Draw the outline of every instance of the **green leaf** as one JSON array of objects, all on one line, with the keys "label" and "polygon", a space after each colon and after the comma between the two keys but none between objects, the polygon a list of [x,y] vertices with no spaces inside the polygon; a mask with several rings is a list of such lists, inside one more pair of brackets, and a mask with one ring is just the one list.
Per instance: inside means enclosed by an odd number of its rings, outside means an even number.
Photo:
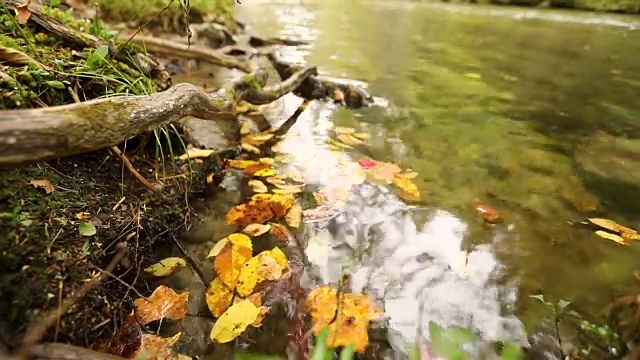
[{"label": "green leaf", "polygon": [[59,5],[61,2],[61,0],[50,0],[49,6],[52,7]]},{"label": "green leaf", "polygon": [[544,295],[540,294],[536,295],[529,295],[530,298],[535,299],[536,299],[542,303],[547,304],[546,299],[545,301]]},{"label": "green leaf", "polygon": [[109,47],[106,45],[101,45],[86,59],[85,63],[85,67],[90,69],[94,69],[101,65],[105,62],[107,57],[109,53]]},{"label": "green leaf", "polygon": [[455,326],[445,329],[431,320],[429,323],[429,331],[434,352],[438,355],[446,357],[449,360],[463,360],[467,359],[467,355],[463,349],[464,345],[480,340],[471,330],[464,328]]},{"label": "green leaf", "polygon": [[345,347],[344,347],[341,352],[340,355],[339,360],[352,360],[354,356],[354,349],[352,345],[349,346]]},{"label": "green leaf", "polygon": [[318,335],[316,339],[316,343],[315,344],[313,353],[310,360],[323,360],[330,357],[331,353],[327,347],[327,339],[329,332],[329,327],[327,326],[322,329]]},{"label": "green leaf", "polygon": [[517,346],[511,345],[506,345],[502,350],[500,357],[501,360],[519,360],[523,358],[523,354],[521,348]]},{"label": "green leaf", "polygon": [[45,83],[49,86],[53,88],[58,89],[64,90],[66,88],[64,84],[60,81],[46,81]]},{"label": "green leaf", "polygon": [[90,222],[82,221],[78,226],[78,230],[81,235],[86,236],[92,236],[96,234],[97,230],[95,226]]},{"label": "green leaf", "polygon": [[159,277],[163,277],[168,276],[172,274],[178,270],[187,266],[186,260],[178,257],[170,257],[164,259],[159,262],[152,265],[144,269],[144,271],[154,276]]}]

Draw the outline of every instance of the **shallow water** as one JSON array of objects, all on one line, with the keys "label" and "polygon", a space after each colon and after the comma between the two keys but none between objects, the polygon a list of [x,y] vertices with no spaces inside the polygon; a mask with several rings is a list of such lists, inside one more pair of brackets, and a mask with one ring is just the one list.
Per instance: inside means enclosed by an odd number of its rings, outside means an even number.
[{"label": "shallow water", "polygon": [[[353,291],[366,291],[383,303],[393,332],[390,340],[395,347],[425,332],[427,321],[471,327],[486,339],[519,339],[536,329],[546,312],[528,296],[542,291],[549,300],[566,299],[595,315],[615,296],[635,287],[632,272],[639,268],[640,242],[627,247],[595,237],[591,231],[571,223],[591,216],[608,217],[630,227],[640,228],[640,31],[638,18],[587,15],[571,12],[420,4],[397,1],[250,1],[238,6],[238,15],[252,26],[251,32],[267,37],[275,35],[309,41],[309,45],[280,51],[284,59],[317,65],[321,73],[360,80],[377,99],[374,107],[352,112],[326,103],[312,103],[291,131],[284,148],[294,156],[293,165],[304,171],[306,182],[323,186],[341,185],[341,156],[328,150],[325,143],[328,121],[370,133],[369,145],[347,151],[347,155],[389,161],[420,172],[416,181],[424,200],[408,205],[383,188],[365,185],[356,190],[344,213],[329,224],[309,224],[305,229],[309,257],[325,282],[336,281],[343,270],[353,274]],[[502,214],[506,222],[493,228],[485,225],[473,208],[478,204],[490,205]],[[301,100],[289,95],[279,102],[282,122],[296,109]],[[221,208],[208,228],[225,235],[218,219],[229,208]]]}]

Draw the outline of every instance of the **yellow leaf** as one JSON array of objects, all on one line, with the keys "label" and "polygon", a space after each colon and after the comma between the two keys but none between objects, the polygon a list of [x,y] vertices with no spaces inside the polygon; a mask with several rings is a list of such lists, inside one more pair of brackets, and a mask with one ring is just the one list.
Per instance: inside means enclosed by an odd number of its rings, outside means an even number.
[{"label": "yellow leaf", "polygon": [[354,146],[357,145],[364,144],[364,141],[361,140],[349,134],[339,134],[337,137],[338,140],[346,144]]},{"label": "yellow leaf", "polygon": [[467,73],[464,75],[468,78],[473,79],[480,79],[483,77],[479,74],[475,73]]},{"label": "yellow leaf", "polygon": [[260,154],[260,149],[250,144],[246,143],[241,143],[241,148],[246,151],[251,153]]},{"label": "yellow leaf", "polygon": [[285,185],[285,181],[283,179],[276,177],[270,176],[272,177],[267,177],[265,180],[269,183],[273,185],[279,186],[280,185]]},{"label": "yellow leaf", "polygon": [[367,133],[361,132],[357,132],[353,134],[352,135],[352,136],[358,139],[362,140],[366,140],[370,138],[370,135]]},{"label": "yellow leaf", "polygon": [[363,294],[347,293],[342,294],[340,301],[340,312],[336,314],[338,307],[338,292],[328,286],[322,286],[311,291],[307,297],[305,304],[311,314],[314,334],[318,335],[325,326],[329,326],[328,346],[332,348],[336,347],[353,345],[355,351],[363,353],[368,344],[368,336],[367,331],[369,322],[381,316],[381,310]]},{"label": "yellow leaf", "polygon": [[233,305],[219,317],[214,325],[210,335],[211,340],[220,343],[226,343],[232,341],[244,331],[249,325],[253,323],[260,314],[260,308],[255,305],[250,301],[245,299]]},{"label": "yellow leaf", "polygon": [[378,165],[368,171],[369,175],[372,179],[389,183],[393,182],[397,174],[401,173],[402,169],[398,165],[390,163],[382,162],[378,162]]},{"label": "yellow leaf", "polygon": [[42,188],[44,189],[46,194],[54,193],[55,189],[52,183],[47,179],[41,179],[39,180],[32,180],[28,183],[32,185],[36,188]]},{"label": "yellow leaf", "polygon": [[275,135],[272,133],[259,133],[257,134],[252,134],[244,136],[241,140],[242,143],[246,143],[251,145],[258,146],[262,145],[265,142],[273,137]]},{"label": "yellow leaf", "polygon": [[354,148],[352,146],[336,140],[332,138],[328,138],[327,140],[327,144],[331,147],[333,146],[334,148],[341,149],[350,149]]},{"label": "yellow leaf", "polygon": [[297,203],[290,208],[290,209],[287,213],[285,219],[288,225],[294,228],[299,228],[300,225],[302,220],[302,207]]},{"label": "yellow leaf", "polygon": [[404,178],[408,179],[412,179],[418,176],[418,174],[419,173],[410,171],[411,172],[400,173],[402,174],[397,174],[396,177]]},{"label": "yellow leaf", "polygon": [[607,232],[602,230],[599,230],[595,232],[595,234],[602,238],[606,239],[611,240],[622,245],[629,245],[627,241],[618,235],[610,233]]},{"label": "yellow leaf", "polygon": [[[246,297],[254,292],[255,287],[265,281],[278,279],[288,272],[289,267],[287,258],[279,248],[275,247],[274,249],[262,252],[249,260],[242,268],[240,276],[238,281],[236,290],[240,296]],[[271,258],[271,260],[265,259],[266,258]]]},{"label": "yellow leaf", "polygon": [[251,160],[231,160],[227,163],[232,167],[238,169],[244,169],[252,165],[257,165],[261,164],[257,161]]},{"label": "yellow leaf", "polygon": [[612,220],[603,218],[589,218],[588,220],[592,223],[598,226],[603,228],[614,232],[621,233],[636,234],[637,232],[636,230],[623,226]]},{"label": "yellow leaf", "polygon": [[229,242],[229,241],[226,237],[216,242],[216,243],[211,250],[207,256],[207,258],[209,258],[217,256],[224,248]]},{"label": "yellow leaf", "polygon": [[179,156],[178,157],[179,160],[183,160],[201,158],[207,157],[214,153],[216,151],[208,149],[203,149],[191,148],[193,149],[188,149],[186,153]]},{"label": "yellow leaf", "polygon": [[181,337],[182,333],[178,332],[176,335],[166,338],[151,334],[142,334],[140,338],[140,346],[130,358],[136,359],[143,358],[146,360],[174,359],[174,351],[173,346]]},{"label": "yellow leaf", "polygon": [[240,128],[240,134],[242,135],[246,135],[250,133],[251,131],[251,123],[248,121],[243,121]]},{"label": "yellow leaf", "polygon": [[266,233],[270,230],[271,226],[272,225],[266,224],[249,224],[241,231],[248,235],[254,237],[256,237]]},{"label": "yellow leaf", "polygon": [[259,161],[260,163],[268,165],[273,165],[275,163],[275,159],[274,158],[270,158],[266,157],[267,158],[260,158]]},{"label": "yellow leaf", "polygon": [[267,186],[259,180],[253,179],[248,182],[248,185],[252,188],[253,192],[260,193],[266,193],[268,190]]},{"label": "yellow leaf", "polygon": [[210,284],[207,290],[206,295],[206,300],[208,307],[212,314],[216,317],[220,317],[227,309],[231,303],[233,299],[233,291],[222,282],[219,278],[215,278]]},{"label": "yellow leaf", "polygon": [[154,276],[159,277],[163,277],[168,276],[172,274],[178,270],[187,266],[186,260],[178,257],[170,257],[164,259],[159,262],[152,265],[144,269],[145,272],[149,273]]},{"label": "yellow leaf", "polygon": [[251,257],[252,253],[252,245],[251,240],[246,234],[236,233],[228,236],[227,238],[229,242],[216,257],[214,263],[215,269],[222,282],[231,289],[235,289],[243,266]]},{"label": "yellow leaf", "polygon": [[186,311],[189,293],[185,292],[181,294],[177,294],[174,290],[164,285],[159,285],[148,299],[139,298],[134,301],[137,320],[143,325],[166,317],[173,320],[180,320],[186,315]]},{"label": "yellow leaf", "polygon": [[402,198],[407,201],[416,201],[420,200],[420,193],[416,185],[409,178],[403,177],[395,177],[393,182],[396,187],[401,190],[398,195]]},{"label": "yellow leaf", "polygon": [[353,128],[347,127],[338,126],[334,128],[332,130],[338,134],[352,134],[356,132],[357,131]]},{"label": "yellow leaf", "polygon": [[295,199],[293,195],[289,194],[274,194],[271,198],[271,206],[272,210],[276,217],[280,218],[286,215],[290,208],[294,205]]},{"label": "yellow leaf", "polygon": [[276,170],[272,168],[266,168],[264,169],[259,170],[253,174],[256,176],[263,177],[268,177],[272,176],[276,174]]},{"label": "yellow leaf", "polygon": [[252,200],[270,200],[273,195],[274,194],[256,194],[251,197]]},{"label": "yellow leaf", "polygon": [[261,306],[259,309],[260,309],[260,312],[256,318],[256,319],[251,325],[252,327],[256,327],[257,328],[261,326],[262,326],[262,322],[265,316],[270,309],[270,307]]}]

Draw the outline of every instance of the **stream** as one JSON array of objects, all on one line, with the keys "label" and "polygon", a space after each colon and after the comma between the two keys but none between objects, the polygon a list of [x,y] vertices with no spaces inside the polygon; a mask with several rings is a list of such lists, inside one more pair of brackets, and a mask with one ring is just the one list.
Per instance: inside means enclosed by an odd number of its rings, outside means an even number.
[{"label": "stream", "polygon": [[[335,283],[343,271],[352,275],[352,292],[366,292],[384,306],[390,329],[388,340],[396,351],[418,335],[425,336],[428,321],[471,328],[485,340],[525,341],[526,335],[541,331],[541,321],[549,311],[528,296],[540,293],[553,302],[563,298],[596,315],[617,295],[638,291],[632,272],[639,269],[640,241],[626,247],[600,238],[576,222],[595,216],[609,218],[632,228],[640,228],[640,18],[565,11],[432,4],[398,1],[248,0],[237,6],[238,17],[251,26],[250,32],[263,37],[278,36],[309,42],[306,46],[281,48],[280,55],[287,61],[318,65],[320,74],[359,80],[376,99],[372,107],[354,111],[323,102],[312,102],[289,133],[283,147],[309,184],[328,187],[341,185],[340,156],[368,157],[397,164],[420,173],[414,180],[423,196],[420,202],[407,204],[383,187],[361,185],[338,217],[326,222],[305,224],[304,232],[307,254],[324,283]],[[215,241],[235,230],[224,223],[224,213],[241,199],[233,192],[212,199],[208,212],[209,220],[191,235],[208,239],[190,248],[205,255]],[[330,123],[370,134],[368,145],[346,150],[340,155],[328,149],[325,141]],[[505,222],[489,228],[473,208],[480,203],[499,210]],[[302,100],[290,94],[279,100],[275,126],[293,113]],[[251,349],[275,354],[278,341],[261,348],[259,339]],[[216,346],[198,350],[216,358]],[[454,267],[468,251],[462,272]]]}]

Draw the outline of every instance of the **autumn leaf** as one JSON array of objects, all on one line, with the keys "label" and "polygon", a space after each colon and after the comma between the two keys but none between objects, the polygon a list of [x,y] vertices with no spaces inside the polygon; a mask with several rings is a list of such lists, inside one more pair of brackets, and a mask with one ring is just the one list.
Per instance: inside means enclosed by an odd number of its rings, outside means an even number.
[{"label": "autumn leaf", "polygon": [[248,181],[248,184],[252,189],[253,192],[260,193],[264,193],[268,192],[268,188],[267,187],[264,183],[259,180],[255,179]]},{"label": "autumn leaf", "polygon": [[42,188],[44,189],[46,194],[54,193],[55,189],[52,183],[47,179],[41,179],[39,180],[32,180],[28,183],[32,185],[36,188]]},{"label": "autumn leaf", "polygon": [[356,132],[357,131],[353,128],[349,127],[338,126],[332,129],[337,134],[352,134]]},{"label": "autumn leaf", "polygon": [[288,225],[294,228],[299,228],[300,225],[302,220],[302,207],[297,203],[295,203],[289,210],[286,215],[285,217],[285,221],[286,221]]},{"label": "autumn leaf", "polygon": [[215,257],[216,256],[226,247],[229,242],[228,238],[225,237],[217,242],[216,243],[210,251],[208,255],[207,254],[207,258]]},{"label": "autumn leaf", "polygon": [[229,241],[215,258],[214,265],[216,271],[222,282],[231,289],[235,289],[243,265],[252,257],[252,245],[251,240],[246,234],[234,233],[225,238]]},{"label": "autumn leaf", "polygon": [[494,209],[488,206],[484,205],[477,205],[476,204],[475,209],[478,213],[480,213],[484,221],[490,224],[494,224],[498,223],[502,221],[502,218],[500,214]]},{"label": "autumn leaf", "polygon": [[340,304],[340,311],[337,315],[338,305],[338,291],[328,286],[322,286],[311,291],[307,297],[305,304],[311,314],[314,334],[318,335],[323,328],[329,326],[328,346],[333,348],[352,345],[355,351],[363,353],[368,344],[368,335],[367,331],[369,322],[380,317],[382,313],[380,309],[363,294],[347,293],[342,294]]},{"label": "autumn leaf", "polygon": [[174,290],[164,285],[159,285],[148,299],[139,298],[134,301],[134,305],[136,310],[136,316],[139,322],[143,325],[164,318],[168,318],[174,320],[180,320],[186,315],[186,311],[189,293],[185,292],[181,294],[177,294]]},{"label": "autumn leaf", "polygon": [[336,88],[335,88],[333,92],[333,100],[336,102],[340,102],[344,101],[344,94],[340,89]]},{"label": "autumn leaf", "polygon": [[159,360],[172,359],[174,356],[174,351],[173,346],[180,338],[182,334],[181,331],[172,337],[166,338],[151,334],[142,334],[140,340],[141,340],[139,349],[129,358],[137,359],[154,360]]},{"label": "autumn leaf", "polygon": [[402,170],[398,165],[392,163],[380,162],[377,165],[369,170],[369,175],[372,180],[383,181],[381,182],[391,183],[393,182],[397,174],[401,174]]},{"label": "autumn leaf", "polygon": [[253,174],[254,176],[263,177],[269,177],[274,175],[277,173],[275,169],[271,168],[264,168],[257,171]]},{"label": "autumn leaf", "polygon": [[364,141],[357,138],[350,134],[339,134],[336,139],[348,145],[355,146],[359,145],[364,144]]},{"label": "autumn leaf", "polygon": [[607,230],[621,234],[637,234],[636,230],[623,226],[612,220],[603,218],[589,218],[588,220],[592,223],[598,226]]},{"label": "autumn leaf", "polygon": [[267,224],[249,224],[241,231],[244,233],[250,236],[255,237],[259,236],[268,232],[270,231],[271,225]]},{"label": "autumn leaf", "polygon": [[245,297],[254,292],[255,287],[265,281],[278,279],[287,274],[289,267],[288,261],[285,254],[277,247],[270,250],[264,251],[250,259],[246,263],[242,268],[236,289],[239,295]]},{"label": "autumn leaf", "polygon": [[26,23],[29,19],[31,15],[31,10],[30,12],[29,6],[31,2],[31,0],[26,0],[25,4],[13,6],[16,14],[16,20],[17,18],[19,24],[26,24]]},{"label": "autumn leaf", "polygon": [[302,187],[298,186],[290,185],[288,186],[281,186],[272,190],[273,194],[292,194],[301,193],[302,191]]},{"label": "autumn leaf", "polygon": [[378,164],[376,161],[369,159],[364,158],[357,161],[361,168],[365,170],[369,170],[376,167]]},{"label": "autumn leaf", "polygon": [[399,190],[398,194],[403,200],[410,201],[417,201],[421,199],[420,193],[417,187],[410,178],[396,176],[393,181],[393,183]]},{"label": "autumn leaf", "polygon": [[296,202],[294,196],[290,194],[274,194],[270,199],[270,204],[272,211],[277,218],[281,218],[285,216]]},{"label": "autumn leaf", "polygon": [[232,302],[234,296],[233,291],[222,282],[219,278],[215,278],[209,285],[206,294],[206,302],[208,307],[212,314],[216,317],[220,317],[227,309]]},{"label": "autumn leaf", "polygon": [[274,133],[264,132],[263,133],[251,134],[242,137],[241,142],[255,146],[259,146],[263,144],[274,136]]},{"label": "autumn leaf", "polygon": [[368,133],[360,132],[355,132],[357,133],[353,133],[352,136],[361,140],[366,140],[370,137]]},{"label": "autumn leaf", "polygon": [[263,165],[259,162],[254,160],[239,160],[236,159],[228,161],[228,165],[233,168],[240,169],[244,169],[250,166],[257,165]]},{"label": "autumn leaf", "polygon": [[260,149],[250,144],[246,143],[241,143],[241,148],[246,151],[251,153],[260,154]]},{"label": "autumn leaf", "polygon": [[629,245],[628,241],[626,240],[622,237],[616,234],[614,234],[601,230],[599,230],[595,232],[595,234],[602,238],[609,240],[611,240],[622,245]]},{"label": "autumn leaf", "polygon": [[288,243],[292,238],[293,240],[294,236],[290,230],[285,226],[281,224],[275,223],[271,223],[270,235],[271,234],[277,239],[283,242]]},{"label": "autumn leaf", "polygon": [[232,341],[244,331],[250,325],[255,322],[260,313],[260,307],[257,306],[250,301],[245,299],[229,307],[218,319],[214,325],[210,335],[211,340],[220,343],[226,343]]},{"label": "autumn leaf", "polygon": [[286,185],[286,181],[281,178],[280,178],[272,176],[270,177],[268,177],[264,180],[271,184],[277,186],[279,186]]},{"label": "autumn leaf", "polygon": [[203,149],[191,148],[193,149],[188,149],[186,153],[176,157],[180,160],[184,161],[188,159],[192,159],[208,157],[216,151],[208,149]]},{"label": "autumn leaf", "polygon": [[178,257],[170,257],[164,259],[159,262],[152,265],[144,269],[144,271],[154,276],[159,277],[163,277],[168,276],[172,274],[178,270],[187,266],[186,260]]},{"label": "autumn leaf", "polygon": [[271,196],[264,198],[253,198],[246,203],[234,206],[226,215],[225,218],[226,223],[231,225],[233,224],[241,226],[245,226],[254,223],[263,223],[270,220],[275,217],[271,204]]}]

